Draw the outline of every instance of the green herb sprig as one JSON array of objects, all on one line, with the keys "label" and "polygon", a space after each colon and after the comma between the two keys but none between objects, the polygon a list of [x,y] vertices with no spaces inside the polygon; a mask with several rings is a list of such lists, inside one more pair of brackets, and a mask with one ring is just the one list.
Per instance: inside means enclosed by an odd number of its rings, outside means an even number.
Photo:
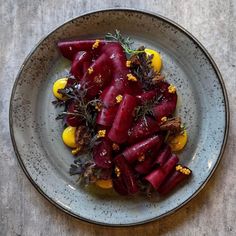
[{"label": "green herb sprig", "polygon": [[123,37],[119,30],[116,29],[114,34],[110,33],[108,33],[105,35],[105,39],[107,40],[114,41],[118,41],[120,43],[127,54],[138,54],[144,52],[143,50],[133,50],[131,47],[131,46],[134,42],[129,38],[131,37],[124,38],[126,37]]}]

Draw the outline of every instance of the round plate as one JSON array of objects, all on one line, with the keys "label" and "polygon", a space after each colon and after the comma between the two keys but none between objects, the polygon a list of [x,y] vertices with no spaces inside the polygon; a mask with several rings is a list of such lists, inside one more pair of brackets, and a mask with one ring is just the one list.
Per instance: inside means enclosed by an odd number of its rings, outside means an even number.
[{"label": "round plate", "polygon": [[[12,93],[10,109],[10,127],[12,140],[16,154],[22,168],[27,176],[40,193],[52,203],[64,211],[80,219],[99,224],[116,226],[120,225],[124,226],[145,223],[162,217],[174,212],[194,197],[203,187],[209,179],[219,162],[227,139],[229,118],[228,100],[222,78],[215,64],[210,56],[200,43],[187,31],[175,23],[161,16],[139,11],[127,9],[115,9],[111,10],[104,10],[83,15],[64,24],[45,37],[33,50],[24,62],[15,82]],[[177,110],[188,130],[189,140],[186,148],[180,155],[181,163],[185,164],[193,170],[193,176],[190,181],[167,197],[163,198],[127,197],[119,196],[111,191],[104,191],[96,189],[82,189],[76,183],[76,179],[68,174],[69,167],[73,160],[70,150],[65,147],[61,139],[61,134],[63,127],[60,121],[54,121],[59,111],[51,104],[54,99],[51,91],[53,82],[65,74],[65,70],[70,68],[70,62],[63,58],[55,44],[62,39],[75,38],[80,39],[101,38],[108,32],[113,32],[118,28],[124,35],[129,36],[135,41],[135,46],[144,45],[160,52],[164,62],[163,72],[166,76],[167,80],[176,85],[179,97]]]}]

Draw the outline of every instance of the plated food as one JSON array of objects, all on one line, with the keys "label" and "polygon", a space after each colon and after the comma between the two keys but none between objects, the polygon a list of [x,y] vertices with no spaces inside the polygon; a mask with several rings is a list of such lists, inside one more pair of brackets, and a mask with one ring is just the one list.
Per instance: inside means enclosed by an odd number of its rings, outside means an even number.
[{"label": "plated food", "polygon": [[191,170],[185,166],[182,166],[176,153],[183,149],[187,141],[187,132],[182,123],[180,117],[175,116],[176,105],[178,96],[176,87],[168,82],[161,72],[163,62],[160,54],[156,51],[142,46],[135,50],[131,49],[132,42],[130,38],[124,38],[117,29],[114,34],[108,33],[104,39],[60,41],[58,47],[63,56],[72,62],[69,75],[56,81],[53,86],[53,94],[58,99],[52,103],[57,106],[64,106],[64,111],[58,115],[56,119],[63,119],[65,126],[62,136],[65,145],[71,148],[71,153],[76,157],[70,169],[70,175],[79,175],[79,181],[83,186],[94,184],[104,189],[114,188],[119,195],[129,195],[144,191],[149,196],[154,190],[163,195],[168,193],[191,175]]},{"label": "plated food", "polygon": [[[12,91],[9,116],[10,120],[9,124],[13,144],[19,164],[31,182],[40,193],[53,204],[65,212],[79,219],[98,224],[113,226],[127,226],[140,224],[162,218],[176,211],[197,195],[211,177],[221,159],[228,135],[229,115],[228,102],[223,80],[216,65],[207,51],[194,37],[179,25],[161,16],[135,10],[121,9],[110,9],[84,14],[60,26],[40,41],[25,60],[18,74]],[[78,175],[70,175],[69,170],[70,164],[75,164],[78,171],[78,165],[72,162],[78,158],[71,153],[77,145],[72,138],[70,145],[74,148],[67,148],[60,138],[64,130],[61,120],[55,122],[55,118],[64,110],[63,106],[53,106],[51,101],[55,100],[52,90],[55,81],[62,78],[60,82],[65,85],[70,75],[64,71],[71,67],[71,61],[62,56],[56,45],[66,39],[103,39],[107,32],[114,32],[114,29],[119,29],[123,34],[131,37],[134,41],[134,48],[144,45],[149,49],[158,51],[162,59],[161,75],[166,76],[166,82],[175,86],[178,102],[176,109],[172,116],[181,118],[181,122],[187,124],[187,131],[188,140],[181,154],[177,153],[182,166],[188,166],[193,172],[192,177],[187,177],[188,181],[162,197],[157,194],[153,194],[151,199],[140,194],[121,196],[112,189],[104,190],[97,185],[97,181],[86,188],[78,187]],[[64,136],[69,135],[75,131],[77,127],[67,128]],[[121,105],[124,97],[119,96],[117,105]],[[94,138],[103,127],[98,127],[94,133]],[[148,193],[146,186],[138,192]],[[165,184],[171,188],[172,178]],[[187,139],[184,132],[179,141]],[[179,144],[173,139],[173,144],[180,148]],[[130,165],[133,170],[135,162]],[[101,100],[100,96],[94,98]],[[78,157],[83,154],[78,152]],[[131,70],[131,66],[126,69]]]}]

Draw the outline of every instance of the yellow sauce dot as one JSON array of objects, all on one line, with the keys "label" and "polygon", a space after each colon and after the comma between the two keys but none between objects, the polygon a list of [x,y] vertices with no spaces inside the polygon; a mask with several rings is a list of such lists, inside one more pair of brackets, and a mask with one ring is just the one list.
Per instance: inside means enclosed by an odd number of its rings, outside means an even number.
[{"label": "yellow sauce dot", "polygon": [[77,147],[75,137],[76,127],[68,126],[69,127],[65,128],[62,134],[62,137],[64,144],[71,148],[75,148]]},{"label": "yellow sauce dot", "polygon": [[153,55],[153,57],[151,61],[152,62],[151,64],[153,68],[156,72],[160,72],[162,65],[162,61],[161,56],[157,51],[150,49],[147,48],[144,50],[147,56],[149,56]]},{"label": "yellow sauce dot", "polygon": [[63,97],[62,94],[58,93],[59,88],[60,89],[64,89],[67,83],[68,78],[61,78],[54,82],[53,86],[53,90],[52,88],[54,96],[60,100],[63,100],[67,98],[65,97]]},{"label": "yellow sauce dot", "polygon": [[177,152],[183,149],[185,146],[187,142],[188,136],[186,131],[185,129],[182,133],[176,136],[169,136],[169,137],[167,141],[173,152]]},{"label": "yellow sauce dot", "polygon": [[101,188],[105,189],[109,189],[112,188],[112,180],[111,179],[105,180],[100,179],[96,181],[96,185],[100,187]]}]

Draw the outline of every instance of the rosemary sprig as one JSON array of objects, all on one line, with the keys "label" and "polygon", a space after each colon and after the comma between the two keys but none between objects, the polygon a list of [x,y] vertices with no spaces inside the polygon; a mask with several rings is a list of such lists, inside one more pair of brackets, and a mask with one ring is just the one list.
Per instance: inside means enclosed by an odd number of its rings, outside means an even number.
[{"label": "rosemary sprig", "polygon": [[105,36],[105,38],[106,40],[117,41],[121,44],[127,54],[138,54],[144,52],[143,50],[133,50],[131,47],[131,46],[134,42],[129,38],[131,37],[128,37],[126,38],[121,35],[120,31],[116,29],[114,35],[111,33],[107,33]]}]

